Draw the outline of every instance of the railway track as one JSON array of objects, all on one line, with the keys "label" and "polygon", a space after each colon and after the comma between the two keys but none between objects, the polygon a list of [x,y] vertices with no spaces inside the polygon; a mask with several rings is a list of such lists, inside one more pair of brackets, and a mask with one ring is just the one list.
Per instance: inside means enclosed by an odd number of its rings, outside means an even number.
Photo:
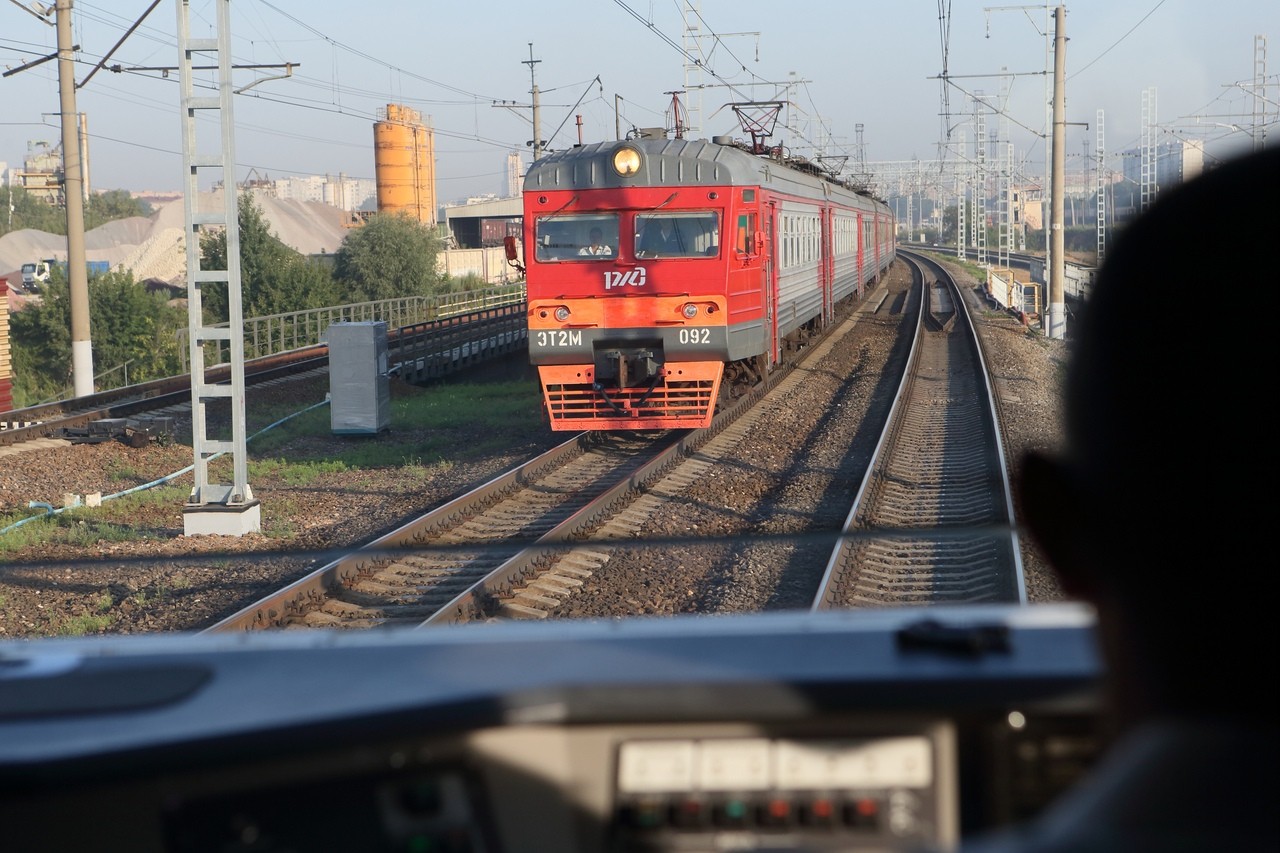
[{"label": "railway track", "polygon": [[[505,305],[469,314],[432,320],[393,330],[388,337],[389,357],[396,373],[407,382],[425,382],[518,350],[524,343],[522,305]],[[43,438],[53,438],[100,420],[136,418],[161,411],[176,413],[190,410],[191,375],[181,375],[128,386],[81,397],[0,413],[0,448]],[[250,387],[309,376],[328,369],[328,347],[324,343],[246,361],[245,384]],[[230,365],[223,364],[206,370],[206,382],[214,384],[230,381]]]},{"label": "railway track", "polygon": [[420,624],[454,600],[478,580],[524,559],[538,547],[528,543],[548,543],[572,537],[634,477],[644,477],[644,471],[677,438],[669,435],[616,437],[582,434],[314,572],[208,629],[213,632],[281,627],[372,628]]},{"label": "railway track", "polygon": [[280,628],[295,626],[365,629],[411,625],[435,625],[495,618],[544,618],[608,561],[611,543],[636,537],[658,503],[696,481],[729,452],[762,413],[759,401],[768,393],[788,394],[797,366],[821,358],[834,335],[814,343],[801,361],[773,373],[764,384],[719,414],[709,429],[648,434],[584,434],[358,550],[345,555],[210,627],[211,632]]},{"label": "railway track", "polygon": [[[164,410],[189,410],[191,399],[190,375],[156,380],[83,397],[7,412],[0,415],[0,447],[15,445],[36,439],[57,437],[67,430],[85,426],[96,421],[115,418],[132,418]],[[245,380],[248,386],[260,385],[308,375],[328,369],[327,347],[296,351],[258,360],[246,365]],[[209,382],[229,381],[229,368],[221,366],[210,370],[206,373]]]},{"label": "railway track", "polygon": [[[583,539],[606,540],[632,532],[644,513],[643,494],[653,483],[677,483],[712,464],[718,450],[703,447],[721,435],[728,441],[746,429],[753,405],[791,371],[783,371],[769,384],[735,403],[711,429],[641,434],[584,433],[382,537],[339,558],[208,628],[208,632],[298,627],[362,629],[461,622],[497,617],[522,618],[546,616],[543,606],[555,604],[608,559],[605,553],[581,550]],[[684,469],[668,478],[671,468]]]},{"label": "railway track", "polygon": [[813,609],[890,605],[1026,601],[1008,472],[1003,455],[994,395],[979,341],[955,284],[939,264],[912,256],[921,269],[925,298],[908,367],[866,477],[857,494],[814,601]]},{"label": "railway track", "polygon": [[[297,627],[358,629],[435,625],[491,619],[540,619],[551,615],[609,562],[613,550],[645,535],[647,519],[731,454],[765,407],[756,405],[765,394],[790,395],[802,372],[778,370],[768,384],[720,414],[708,430],[653,434],[583,434],[369,544],[343,556],[209,628],[212,632]],[[959,295],[938,268],[916,273],[929,307],[916,318],[908,375],[901,382],[891,423],[884,429],[876,459],[846,523],[850,536],[831,558],[817,607],[843,607],[906,601],[917,603],[1020,600],[1017,543],[1008,531],[1011,508],[985,368]],[[832,334],[814,344],[796,366],[822,363],[826,351],[849,327],[838,323]],[[1002,483],[1003,501],[989,499],[992,482]]]}]

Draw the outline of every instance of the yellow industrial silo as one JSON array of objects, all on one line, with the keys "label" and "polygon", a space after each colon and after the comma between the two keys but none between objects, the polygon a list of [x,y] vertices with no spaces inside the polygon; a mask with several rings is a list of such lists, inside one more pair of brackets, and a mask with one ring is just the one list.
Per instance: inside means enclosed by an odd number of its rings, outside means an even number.
[{"label": "yellow industrial silo", "polygon": [[420,112],[400,105],[387,104],[384,118],[374,125],[377,204],[379,213],[403,213],[424,224],[433,226],[437,223],[433,131],[423,123]]}]

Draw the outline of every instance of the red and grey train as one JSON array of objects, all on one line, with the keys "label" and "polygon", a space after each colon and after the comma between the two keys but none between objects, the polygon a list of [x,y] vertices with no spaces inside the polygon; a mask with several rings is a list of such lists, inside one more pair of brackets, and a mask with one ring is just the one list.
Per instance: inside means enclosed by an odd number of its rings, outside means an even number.
[{"label": "red and grey train", "polygon": [[859,295],[886,270],[895,257],[895,226],[887,205],[824,176],[820,170],[774,156],[756,155],[724,138],[714,140],[642,139],[584,145],[537,160],[525,177],[523,234],[528,298],[528,344],[531,363],[538,366],[549,422],[555,430],[649,430],[708,427],[717,405],[754,384],[833,319],[836,304]]}]

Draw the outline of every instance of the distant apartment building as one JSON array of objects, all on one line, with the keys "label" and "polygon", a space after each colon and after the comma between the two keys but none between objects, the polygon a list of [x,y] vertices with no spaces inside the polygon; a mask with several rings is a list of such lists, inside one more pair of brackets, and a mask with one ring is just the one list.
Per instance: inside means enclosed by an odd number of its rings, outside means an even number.
[{"label": "distant apartment building", "polygon": [[276,198],[320,202],[352,212],[371,207],[376,201],[376,182],[370,179],[358,179],[339,174],[336,178],[330,175],[293,177],[273,180],[269,183]]},{"label": "distant apartment building", "polygon": [[[1199,175],[1204,170],[1204,151],[1203,142],[1196,140],[1179,140],[1157,145],[1155,149],[1155,163],[1154,180],[1156,194],[1162,189],[1178,185]],[[1122,173],[1124,180],[1138,186],[1142,185],[1142,152],[1138,148],[1121,152]]]},{"label": "distant apartment building", "polygon": [[523,189],[523,178],[525,169],[521,153],[513,150],[509,152],[507,156],[505,198],[521,197]]}]

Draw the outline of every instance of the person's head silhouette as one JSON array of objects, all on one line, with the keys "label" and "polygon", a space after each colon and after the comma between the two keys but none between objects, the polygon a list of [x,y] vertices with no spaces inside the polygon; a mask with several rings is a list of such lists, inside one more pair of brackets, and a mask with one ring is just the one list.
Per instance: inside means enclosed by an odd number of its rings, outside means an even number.
[{"label": "person's head silhouette", "polygon": [[[1022,515],[1070,595],[1094,605],[1109,688],[1109,720],[1122,737],[1088,779],[1041,820],[982,850],[1280,850],[1274,811],[1278,755],[1274,703],[1274,554],[1270,491],[1277,478],[1277,443],[1270,408],[1277,354],[1267,327],[1276,234],[1280,232],[1280,149],[1238,158],[1163,193],[1150,210],[1124,229],[1106,259],[1075,327],[1066,379],[1066,445],[1059,454],[1031,453],[1024,457],[1019,479]],[[1252,298],[1262,310],[1258,319],[1239,310]]]}]

